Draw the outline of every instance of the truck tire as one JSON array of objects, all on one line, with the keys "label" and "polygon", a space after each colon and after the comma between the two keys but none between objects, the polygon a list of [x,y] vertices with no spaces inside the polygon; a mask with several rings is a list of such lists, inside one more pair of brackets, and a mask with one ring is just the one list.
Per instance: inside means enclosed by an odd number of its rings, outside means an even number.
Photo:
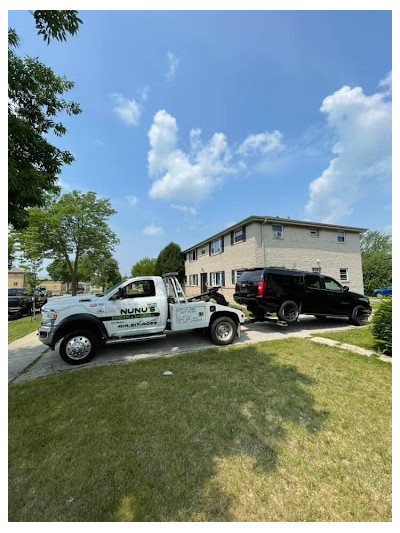
[{"label": "truck tire", "polygon": [[356,326],[360,326],[365,325],[366,322],[368,317],[366,308],[365,307],[361,305],[356,305],[358,306],[355,306],[350,317],[349,316],[350,323]]},{"label": "truck tire", "polygon": [[78,365],[87,363],[93,358],[96,352],[96,344],[97,340],[94,334],[90,331],[76,330],[65,335],[60,345],[60,356],[65,362],[71,365]]},{"label": "truck tire", "polygon": [[286,322],[289,324],[295,323],[297,321],[299,314],[299,307],[294,301],[288,300],[282,303],[277,313],[279,320]]},{"label": "truck tire", "polygon": [[232,343],[236,335],[236,324],[234,320],[230,317],[222,316],[223,317],[216,318],[210,327],[210,336],[213,342],[217,345],[227,345]]}]

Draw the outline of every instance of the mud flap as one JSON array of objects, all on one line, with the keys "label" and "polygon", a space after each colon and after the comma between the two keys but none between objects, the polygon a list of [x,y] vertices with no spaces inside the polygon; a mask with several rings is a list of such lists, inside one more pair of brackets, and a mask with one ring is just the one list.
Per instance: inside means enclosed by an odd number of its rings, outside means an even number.
[{"label": "mud flap", "polygon": [[240,338],[241,332],[241,326],[240,321],[237,326],[237,337]]}]

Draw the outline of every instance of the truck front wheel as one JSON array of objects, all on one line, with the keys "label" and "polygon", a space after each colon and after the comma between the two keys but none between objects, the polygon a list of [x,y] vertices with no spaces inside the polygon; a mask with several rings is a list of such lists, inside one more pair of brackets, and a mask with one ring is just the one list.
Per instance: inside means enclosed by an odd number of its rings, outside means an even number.
[{"label": "truck front wheel", "polygon": [[223,316],[214,320],[210,327],[210,336],[213,342],[218,345],[226,345],[231,344],[234,340],[236,333],[236,324],[234,320],[229,317]]},{"label": "truck front wheel", "polygon": [[95,354],[96,338],[94,334],[89,331],[76,330],[65,335],[60,345],[60,357],[67,363],[73,365],[80,365],[89,362]]}]

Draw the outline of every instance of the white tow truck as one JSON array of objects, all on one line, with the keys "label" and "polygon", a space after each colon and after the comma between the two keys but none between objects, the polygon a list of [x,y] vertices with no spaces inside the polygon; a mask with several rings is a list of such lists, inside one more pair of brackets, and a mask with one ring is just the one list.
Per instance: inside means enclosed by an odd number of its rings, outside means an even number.
[{"label": "white tow truck", "polygon": [[64,298],[50,302],[44,305],[41,312],[42,320],[38,331],[39,339],[54,350],[57,343],[61,341],[59,350],[61,358],[66,362],[73,365],[87,363],[95,354],[96,346],[101,343],[108,345],[116,343],[165,338],[167,329],[173,332],[195,329],[207,329],[213,342],[218,345],[232,344],[236,336],[240,336],[240,327],[246,319],[242,311],[228,306],[223,296],[215,288],[196,297],[187,298],[174,272],[161,277],[155,276],[146,276],[130,278],[101,295],[90,294]]}]

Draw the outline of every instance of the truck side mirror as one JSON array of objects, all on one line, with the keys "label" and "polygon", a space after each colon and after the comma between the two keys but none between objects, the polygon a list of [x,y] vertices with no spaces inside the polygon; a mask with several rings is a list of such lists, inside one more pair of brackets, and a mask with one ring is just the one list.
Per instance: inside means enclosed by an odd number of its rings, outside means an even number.
[{"label": "truck side mirror", "polygon": [[120,287],[117,291],[110,299],[111,300],[115,300],[123,298],[125,295],[125,289],[124,287]]},{"label": "truck side mirror", "polygon": [[348,292],[349,291],[349,287],[347,286],[343,286],[343,290],[344,292]]}]

